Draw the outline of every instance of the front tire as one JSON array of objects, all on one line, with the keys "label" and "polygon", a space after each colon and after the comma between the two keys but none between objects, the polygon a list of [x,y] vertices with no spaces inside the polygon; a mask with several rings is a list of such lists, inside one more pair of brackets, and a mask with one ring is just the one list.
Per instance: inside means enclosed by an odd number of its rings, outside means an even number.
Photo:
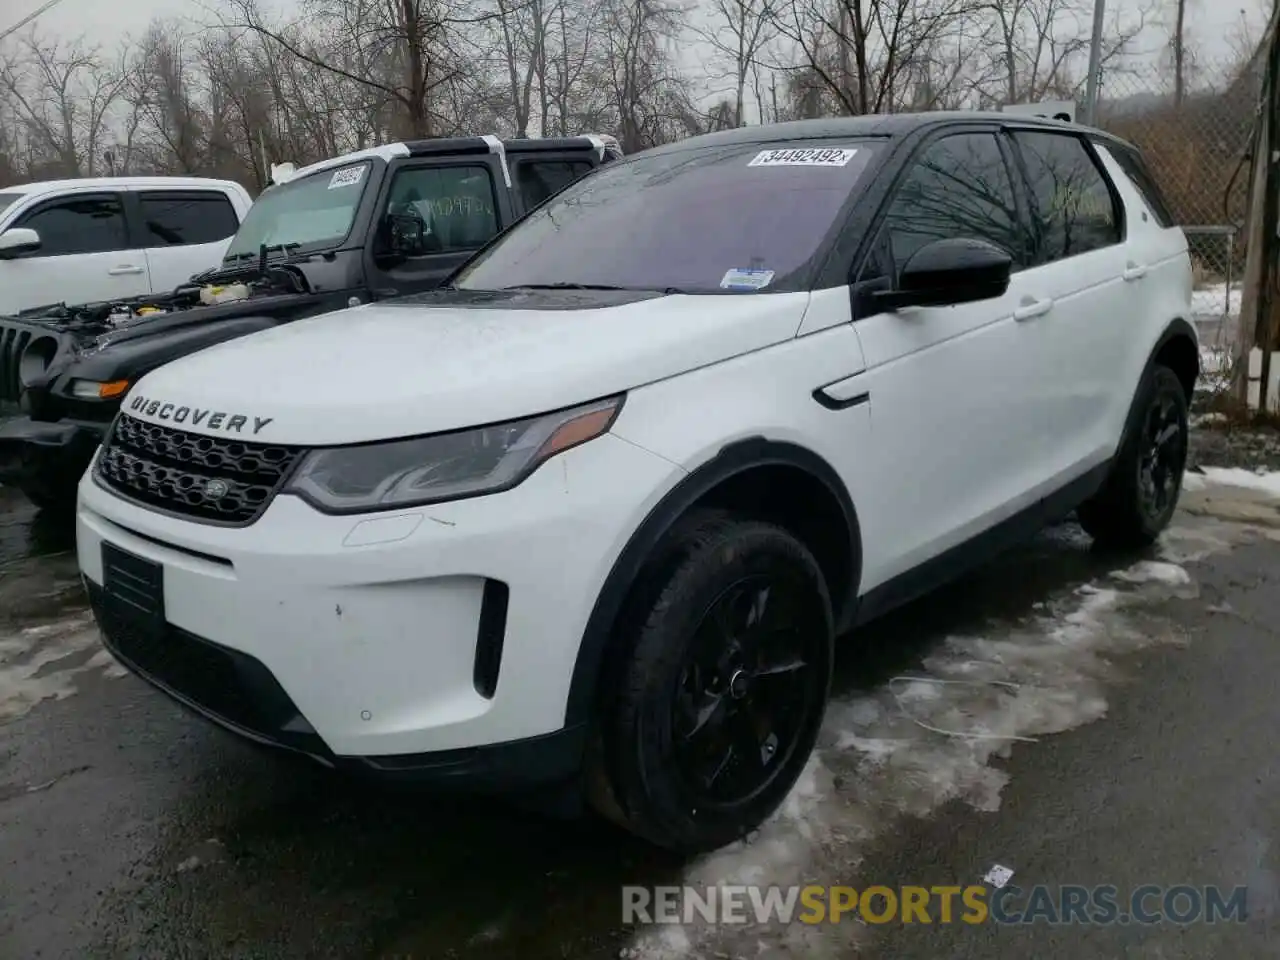
[{"label": "front tire", "polygon": [[52,471],[48,471],[25,477],[17,483],[18,488],[38,510],[53,515],[68,515],[74,513],[76,501],[79,477],[74,475],[66,476]]},{"label": "front tire", "polygon": [[1189,425],[1186,394],[1177,375],[1165,365],[1152,366],[1144,376],[1122,446],[1104,488],[1077,510],[1080,524],[1100,546],[1127,549],[1149,546],[1170,523],[1179,499],[1188,450]]},{"label": "front tire", "polygon": [[809,550],[785,529],[762,522],[711,514],[683,527],[656,553],[640,603],[632,604],[621,625],[629,656],[614,674],[602,722],[599,761],[604,767],[591,773],[608,784],[596,801],[601,812],[653,843],[688,855],[718,848],[747,834],[773,813],[794,785],[814,747],[829,691],[833,644],[831,601],[823,575]]}]

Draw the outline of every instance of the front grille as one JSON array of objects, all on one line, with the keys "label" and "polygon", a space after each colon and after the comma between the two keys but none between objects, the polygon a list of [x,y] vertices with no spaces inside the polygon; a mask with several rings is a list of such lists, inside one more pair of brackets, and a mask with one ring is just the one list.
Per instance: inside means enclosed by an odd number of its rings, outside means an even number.
[{"label": "front grille", "polygon": [[20,371],[21,357],[34,335],[32,330],[24,326],[0,322],[0,402],[15,403],[19,401],[22,390]]},{"label": "front grille", "polygon": [[106,440],[96,466],[97,475],[106,486],[142,504],[206,522],[246,525],[258,519],[305,451],[297,447],[247,442],[186,432],[121,414]]}]

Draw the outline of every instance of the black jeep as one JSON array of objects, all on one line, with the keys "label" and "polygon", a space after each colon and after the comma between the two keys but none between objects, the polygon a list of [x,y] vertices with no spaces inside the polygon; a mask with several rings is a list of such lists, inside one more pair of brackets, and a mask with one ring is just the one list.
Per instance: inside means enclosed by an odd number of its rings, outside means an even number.
[{"label": "black jeep", "polygon": [[76,486],[131,385],[141,376],[170,361],[221,342],[287,322],[372,301],[414,294],[433,288],[501,230],[577,178],[621,155],[614,140],[591,136],[501,141],[490,136],[428,140],[378,147],[309,166],[263,192],[251,208],[220,265],[164,296],[71,306],[56,304],[0,319],[0,410],[17,414],[0,422],[0,482],[20,488],[37,507],[64,508],[74,504]]}]

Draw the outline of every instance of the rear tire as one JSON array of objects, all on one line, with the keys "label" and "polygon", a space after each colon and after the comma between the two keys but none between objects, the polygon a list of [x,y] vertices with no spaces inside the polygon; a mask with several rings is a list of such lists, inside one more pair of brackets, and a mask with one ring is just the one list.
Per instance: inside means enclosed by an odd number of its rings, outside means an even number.
[{"label": "rear tire", "polygon": [[1156,364],[1145,373],[1121,447],[1105,486],[1077,511],[1082,528],[1101,546],[1119,549],[1141,548],[1152,543],[1169,524],[1178,503],[1188,451],[1188,412],[1186,395],[1178,376],[1170,368]]},{"label": "rear tire", "polygon": [[762,522],[712,514],[681,526],[659,550],[644,575],[639,601],[630,604],[619,627],[628,653],[608,680],[598,743],[588,774],[595,807],[605,816],[653,843],[688,855],[715,849],[744,836],[766,819],[785,799],[813,751],[829,691],[833,643],[831,602],[822,572],[809,550],[784,528]]}]

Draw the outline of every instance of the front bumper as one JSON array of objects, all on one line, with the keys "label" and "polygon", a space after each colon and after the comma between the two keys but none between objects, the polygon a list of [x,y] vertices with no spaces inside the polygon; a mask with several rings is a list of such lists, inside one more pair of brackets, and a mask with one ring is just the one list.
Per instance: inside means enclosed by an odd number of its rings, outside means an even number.
[{"label": "front bumper", "polygon": [[67,420],[52,422],[36,421],[27,416],[16,416],[0,420],[0,481],[15,484],[43,482],[55,477],[64,478],[71,486],[84,473],[97,448],[101,445],[109,424]]},{"label": "front bumper", "polygon": [[[627,537],[682,472],[676,466],[615,436],[607,435],[555,457],[518,487],[504,493],[390,513],[343,517],[325,516],[293,496],[279,496],[251,527],[228,528],[176,519],[118,499],[87,474],[80,484],[76,526],[79,561],[108,647],[131,669],[206,716],[253,739],[298,751],[334,766],[500,784],[551,781],[572,772],[580,761],[585,731],[564,728],[567,698],[580,642],[599,588]],[[104,544],[160,566],[160,629],[138,634],[104,592]]]}]

